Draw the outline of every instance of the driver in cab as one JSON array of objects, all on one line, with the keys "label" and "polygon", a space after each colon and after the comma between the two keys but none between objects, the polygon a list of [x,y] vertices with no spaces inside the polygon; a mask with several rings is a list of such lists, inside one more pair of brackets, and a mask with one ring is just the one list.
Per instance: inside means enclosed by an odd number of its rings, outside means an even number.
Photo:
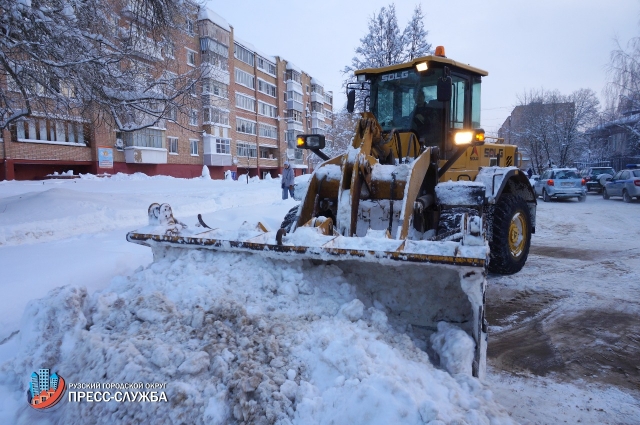
[{"label": "driver in cab", "polygon": [[[432,134],[432,122],[435,118],[436,111],[434,108],[435,105],[430,104],[436,101],[426,102],[424,91],[421,87],[415,94],[415,106],[412,114],[411,125],[411,129],[415,131],[418,136],[419,141],[421,145],[430,145],[434,138]],[[437,127],[436,123],[433,127],[434,131]],[[437,140],[433,140],[434,141],[437,146]]]}]

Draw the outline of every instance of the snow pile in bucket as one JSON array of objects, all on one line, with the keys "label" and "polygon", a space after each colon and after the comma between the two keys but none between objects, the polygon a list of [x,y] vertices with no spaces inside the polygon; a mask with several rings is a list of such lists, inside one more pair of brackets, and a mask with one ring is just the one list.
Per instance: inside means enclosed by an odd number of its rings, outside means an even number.
[{"label": "snow pile in bucket", "polygon": [[304,261],[278,262],[261,256],[171,249],[165,257],[127,278],[115,278],[107,289],[88,296],[85,289],[68,286],[52,290],[45,298],[31,302],[25,311],[14,358],[0,367],[0,383],[10,388],[26,388],[32,371],[47,366],[71,383],[95,382],[112,383],[167,383],[165,403],[70,403],[66,400],[46,415],[25,405],[16,412],[15,424],[78,423],[109,424],[119,423],[190,424],[318,424],[339,423],[362,424],[445,424],[512,424],[507,413],[493,399],[490,391],[462,367],[473,348],[454,327],[444,325],[434,337],[434,348],[454,374],[435,368],[416,340],[390,322],[384,311],[360,303],[341,270],[331,265],[314,266]]}]

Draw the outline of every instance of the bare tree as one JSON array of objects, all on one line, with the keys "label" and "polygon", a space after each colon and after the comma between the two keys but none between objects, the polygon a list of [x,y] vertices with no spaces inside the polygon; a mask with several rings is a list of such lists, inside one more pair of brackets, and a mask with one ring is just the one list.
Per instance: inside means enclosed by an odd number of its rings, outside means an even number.
[{"label": "bare tree", "polygon": [[525,93],[519,97],[519,104],[512,113],[510,130],[513,141],[529,154],[534,169],[539,172],[552,165],[563,166],[570,166],[576,161],[584,159],[588,153],[587,130],[594,125],[598,117],[598,108],[599,102],[594,92],[589,89],[580,89],[567,96],[561,94],[557,91],[547,92],[543,90]]},{"label": "bare tree", "polygon": [[175,2],[171,0],[139,0],[119,3],[100,0],[0,0],[0,129],[5,128],[20,118],[34,114],[47,117],[79,116],[92,121],[105,120],[119,129],[130,131],[154,125],[162,119],[187,108],[187,104],[194,100],[189,96],[200,76],[199,69],[171,70],[161,54],[172,47],[166,33],[184,28],[185,17],[195,13],[196,6],[186,2]]},{"label": "bare tree", "polygon": [[608,70],[609,82],[605,88],[606,105],[604,120],[615,124],[626,131],[635,141],[629,145],[630,151],[622,154],[633,154],[640,151],[640,37],[634,37],[628,43],[626,48],[622,47],[619,41],[616,41],[617,47],[611,52]]}]

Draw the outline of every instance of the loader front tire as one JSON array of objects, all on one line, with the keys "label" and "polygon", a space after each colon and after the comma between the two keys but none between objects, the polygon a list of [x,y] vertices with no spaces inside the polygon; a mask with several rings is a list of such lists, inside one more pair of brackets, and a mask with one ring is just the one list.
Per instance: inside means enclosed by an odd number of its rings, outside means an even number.
[{"label": "loader front tire", "polygon": [[531,236],[531,218],[529,208],[526,201],[522,197],[511,194],[504,194],[498,200],[493,210],[492,225],[492,238],[490,244],[490,258],[488,270],[493,273],[509,275],[519,272],[526,262],[530,248]]},{"label": "loader front tire", "polygon": [[296,220],[298,213],[299,205],[294,206],[296,207],[291,208],[287,214],[286,214],[280,227],[286,230],[287,233],[289,233],[293,224]]}]

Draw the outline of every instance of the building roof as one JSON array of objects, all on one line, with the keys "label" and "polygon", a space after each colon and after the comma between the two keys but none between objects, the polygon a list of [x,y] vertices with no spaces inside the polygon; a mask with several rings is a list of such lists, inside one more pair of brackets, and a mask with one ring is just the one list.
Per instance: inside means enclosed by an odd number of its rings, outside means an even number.
[{"label": "building roof", "polygon": [[212,22],[222,28],[228,31],[231,31],[231,28],[227,21],[211,9],[207,7],[202,7],[198,14],[198,20],[208,20]]}]

